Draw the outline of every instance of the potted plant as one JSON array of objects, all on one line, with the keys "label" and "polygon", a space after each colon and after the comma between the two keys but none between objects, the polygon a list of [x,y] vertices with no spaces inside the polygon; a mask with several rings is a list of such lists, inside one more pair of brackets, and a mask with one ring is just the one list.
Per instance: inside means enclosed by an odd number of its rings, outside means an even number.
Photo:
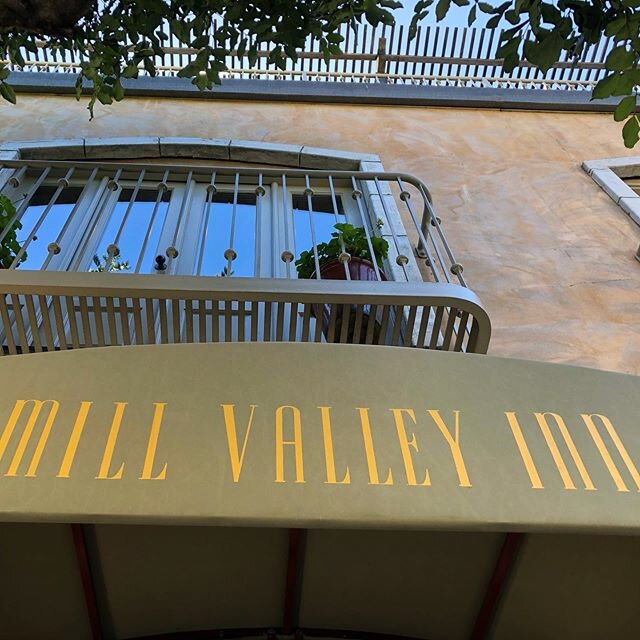
[{"label": "potted plant", "polygon": [[[346,264],[351,280],[377,280],[376,264],[382,281],[387,279],[382,269],[382,262],[388,255],[388,242],[382,237],[371,235],[368,241],[364,228],[345,223],[337,223],[330,242],[318,244],[316,248],[320,270],[320,279],[347,280],[344,264],[339,258],[346,253],[350,256]],[[316,266],[314,248],[301,253],[299,258],[295,263],[299,278],[316,278]],[[331,315],[331,305],[324,305],[322,312],[313,310],[315,317],[322,315],[323,333],[328,340]],[[344,316],[342,304],[337,306],[333,342],[340,342]],[[363,310],[363,316],[358,342],[366,343],[368,323],[371,310],[367,305]],[[349,315],[349,327],[347,333],[347,341],[351,343],[355,342],[355,306],[352,306]],[[377,344],[380,334],[380,319],[376,313],[372,341]],[[382,227],[382,221],[378,220],[376,226],[378,230]],[[371,254],[370,245],[373,250],[373,257]]]},{"label": "potted plant", "polygon": [[[351,256],[347,264],[351,280],[377,280],[374,259],[380,271],[380,279],[386,280],[382,267],[382,261],[387,257],[389,245],[387,241],[379,236],[371,235],[370,240],[374,254],[372,258],[366,233],[364,227],[356,227],[347,223],[339,223],[333,226],[337,230],[331,234],[331,240],[326,243],[321,243],[316,246],[320,267],[320,279],[343,280],[347,278],[343,264],[339,258],[345,252]],[[295,264],[299,278],[316,278],[316,266],[313,248],[307,251],[303,251]],[[376,226],[378,230],[382,227],[382,221],[378,220]]]},{"label": "potted plant", "polygon": [[[20,250],[21,246],[17,238],[17,232],[22,229],[22,225],[19,221],[15,221],[10,229],[0,243],[0,269],[9,269]],[[4,232],[7,227],[16,213],[15,207],[11,201],[7,196],[0,195],[0,234]],[[21,257],[18,264],[24,262],[27,258],[26,251]]]}]

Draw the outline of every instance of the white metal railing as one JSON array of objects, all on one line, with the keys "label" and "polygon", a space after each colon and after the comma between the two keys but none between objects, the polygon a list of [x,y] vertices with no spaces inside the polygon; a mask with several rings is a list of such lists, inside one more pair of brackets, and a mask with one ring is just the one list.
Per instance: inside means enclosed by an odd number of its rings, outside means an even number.
[{"label": "white metal railing", "polygon": [[[466,284],[461,266],[448,243],[426,185],[411,175],[389,172],[333,171],[198,165],[25,161],[1,162],[1,191],[16,207],[0,229],[0,244],[15,230],[19,246],[0,269],[0,339],[6,354],[100,345],[231,340],[307,340],[415,346],[466,351],[486,351],[490,332],[488,317]],[[347,224],[360,233],[361,250],[370,257],[379,241],[389,247],[385,260],[360,263],[334,225]],[[331,273],[325,270],[321,247],[334,235],[338,249]],[[307,254],[307,280],[298,279],[297,258]]]},{"label": "white metal railing", "polygon": [[[504,72],[502,59],[496,57],[500,39],[497,31],[479,28],[422,26],[413,40],[408,39],[408,27],[380,25],[374,28],[367,24],[359,25],[355,31],[343,26],[341,33],[344,37],[343,54],[325,60],[316,43],[310,42],[295,62],[289,60],[284,70],[271,68],[267,62],[269,52],[266,46],[259,50],[256,64],[250,65],[247,58],[232,51],[226,60],[227,69],[221,77],[236,78],[395,83],[526,88],[574,90],[590,90],[605,74],[604,60],[612,47],[612,39],[606,39],[585,48],[578,60],[571,59],[568,53],[544,75],[525,61],[509,75]],[[43,42],[35,52],[24,49],[22,53],[25,61],[24,66],[10,65],[12,69],[27,71],[77,73],[82,60],[77,54],[63,53],[48,49]],[[158,75],[175,76],[199,51],[180,44],[167,25],[164,55],[156,60]],[[140,73],[145,76],[146,71],[141,68]],[[212,33],[218,28],[214,23]]]}]

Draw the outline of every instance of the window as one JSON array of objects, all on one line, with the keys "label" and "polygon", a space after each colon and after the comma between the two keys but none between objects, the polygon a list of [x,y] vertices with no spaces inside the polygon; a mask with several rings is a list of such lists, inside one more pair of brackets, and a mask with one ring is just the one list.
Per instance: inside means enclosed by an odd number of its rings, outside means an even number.
[{"label": "window", "polygon": [[128,273],[250,277],[296,278],[294,257],[316,244],[330,240],[336,223],[347,221],[362,227],[362,215],[347,186],[306,182],[274,177],[257,189],[255,181],[238,174],[211,176],[203,166],[202,174],[190,172],[165,181],[157,170],[128,171],[125,166],[114,175],[92,167],[77,167],[69,179],[40,178],[36,170],[30,170],[6,193],[21,211],[22,228],[18,237],[26,257],[20,265],[21,269],[71,271],[113,270]]}]

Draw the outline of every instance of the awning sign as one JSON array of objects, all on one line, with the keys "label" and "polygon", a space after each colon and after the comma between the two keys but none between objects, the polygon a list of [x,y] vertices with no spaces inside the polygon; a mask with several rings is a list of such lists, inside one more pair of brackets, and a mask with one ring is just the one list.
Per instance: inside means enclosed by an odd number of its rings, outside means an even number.
[{"label": "awning sign", "polygon": [[101,348],[0,358],[0,519],[22,521],[141,522],[368,528],[435,528],[487,530],[561,530],[640,531],[640,378],[587,369],[482,356],[385,347],[281,343],[230,343]]}]

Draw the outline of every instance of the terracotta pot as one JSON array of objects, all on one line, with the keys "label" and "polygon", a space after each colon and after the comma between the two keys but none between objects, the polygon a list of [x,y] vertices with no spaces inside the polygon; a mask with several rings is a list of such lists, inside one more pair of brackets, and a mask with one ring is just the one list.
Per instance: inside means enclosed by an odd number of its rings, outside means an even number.
[{"label": "terracotta pot", "polygon": [[[376,269],[371,261],[353,256],[347,264],[351,280],[372,281],[377,281]],[[347,280],[343,264],[337,260],[335,260],[322,266],[320,270],[321,279],[330,280]],[[361,328],[358,343],[365,345],[371,307],[367,304],[363,309]],[[341,304],[336,311],[336,319],[334,336],[332,342],[336,343],[340,342],[340,338],[344,316],[344,309]],[[347,334],[347,342],[355,343],[355,328],[356,306],[352,304],[349,314],[349,326]],[[325,305],[322,312],[323,334],[328,341],[331,310],[331,305]],[[377,344],[380,334],[382,313],[377,311],[373,329],[372,343]],[[380,269],[380,280],[387,281],[384,272]]]},{"label": "terracotta pot", "polygon": [[[347,264],[351,280],[377,281],[376,270],[372,262],[363,258],[352,257]],[[320,271],[321,279],[336,280],[347,280],[343,264],[337,260],[334,260],[321,267]],[[386,281],[386,276],[382,270],[380,270],[380,276],[381,280]],[[315,271],[312,277],[315,278]]]}]

